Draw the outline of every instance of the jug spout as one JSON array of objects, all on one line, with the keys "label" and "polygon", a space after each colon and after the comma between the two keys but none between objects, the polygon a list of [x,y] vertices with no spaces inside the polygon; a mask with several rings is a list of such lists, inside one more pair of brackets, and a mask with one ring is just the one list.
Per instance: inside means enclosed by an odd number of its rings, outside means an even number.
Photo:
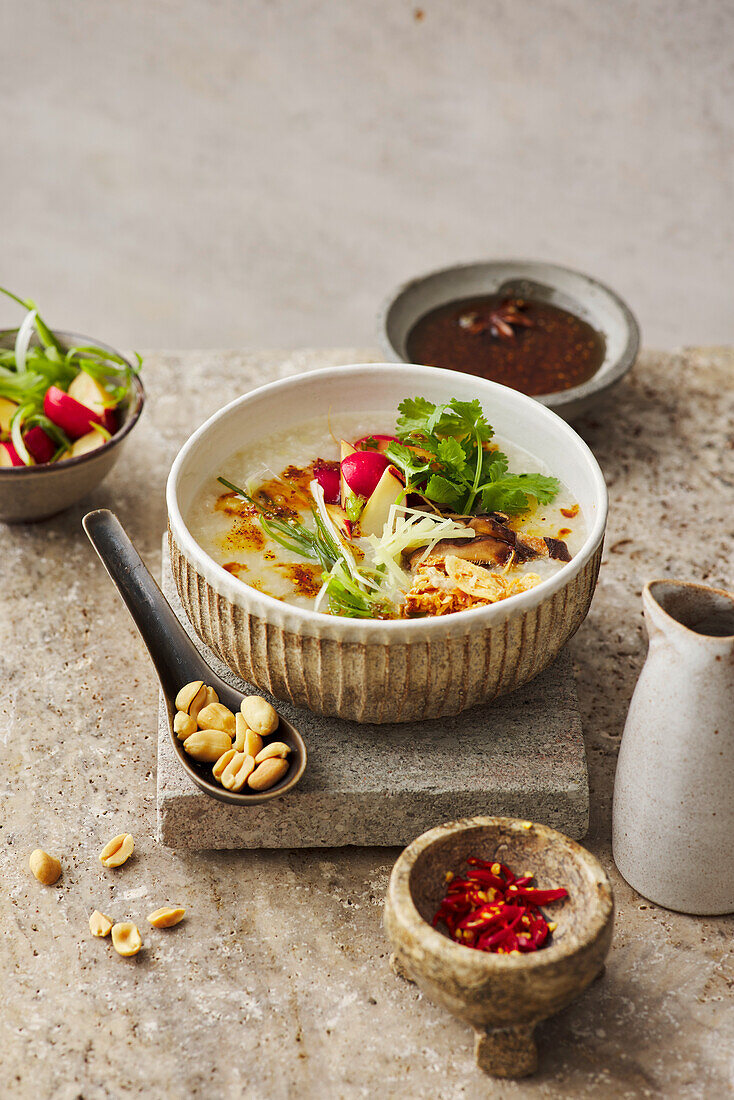
[{"label": "jug spout", "polygon": [[631,701],[618,758],[614,792],[613,831],[614,858],[622,875],[639,893],[665,907],[689,913],[708,914],[734,912],[734,801],[730,795],[734,784],[734,595],[697,583],[659,580],[650,582],[643,591],[643,606],[650,639],[648,654]]},{"label": "jug spout", "polygon": [[648,583],[643,590],[643,606],[651,637],[657,630],[670,639],[677,638],[683,643],[691,646],[710,644],[721,650],[734,649],[734,595],[723,590],[692,582],[669,580],[655,580]]}]

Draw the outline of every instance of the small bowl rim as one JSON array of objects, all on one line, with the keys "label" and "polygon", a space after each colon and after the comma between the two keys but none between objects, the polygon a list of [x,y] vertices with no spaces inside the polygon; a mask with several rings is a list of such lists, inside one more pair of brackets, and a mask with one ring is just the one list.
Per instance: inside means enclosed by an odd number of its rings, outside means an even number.
[{"label": "small bowl rim", "polygon": [[[539,970],[575,956],[601,935],[614,913],[614,893],[609,876],[596,858],[584,847],[550,826],[517,818],[479,815],[468,819],[461,819],[439,825],[421,834],[402,851],[392,868],[388,888],[388,896],[395,919],[416,941],[428,936],[427,950],[443,953],[449,962],[459,967],[475,966],[487,976],[508,970]],[[505,828],[521,835],[534,832],[551,844],[574,856],[598,877],[604,891],[597,893],[596,903],[583,926],[583,934],[575,944],[554,942],[538,951],[519,955],[501,955],[482,951],[457,943],[433,927],[418,911],[410,886],[410,879],[418,858],[436,842],[454,834],[488,826]]]},{"label": "small bowl rim", "polygon": [[[297,383],[306,384],[311,380],[335,377],[356,369],[368,370],[371,374],[393,376],[394,363],[355,363],[328,367],[285,377],[250,390],[219,409],[192,433],[179,450],[170,469],[166,487],[166,501],[171,535],[184,556],[216,591],[237,606],[247,606],[267,621],[286,625],[286,629],[306,632],[309,626],[321,637],[326,631],[342,640],[373,636],[379,642],[386,634],[414,639],[428,635],[462,634],[498,623],[515,614],[520,615],[539,605],[572,580],[591,559],[603,540],[608,512],[608,494],[603,474],[595,456],[581,436],[555,412],[526,395],[486,379],[473,379],[480,389],[501,391],[528,409],[532,415],[552,422],[556,431],[568,437],[588,461],[594,478],[597,512],[591,518],[585,542],[577,554],[558,571],[531,589],[494,604],[457,612],[451,615],[411,619],[349,619],[286,603],[259,591],[234,577],[215,562],[192,535],[182,513],[178,499],[178,479],[189,454],[215,425],[239,405],[266,394],[275,394]],[[405,364],[411,369],[433,379],[442,378],[449,385],[457,372],[418,364]]]},{"label": "small bowl rim", "polygon": [[[551,261],[507,257],[463,262],[438,268],[413,277],[398,285],[384,300],[377,314],[378,337],[381,349],[392,362],[410,364],[408,360],[395,348],[389,335],[388,321],[391,310],[408,291],[428,280],[475,268],[487,268],[495,266],[510,265],[526,268],[528,275],[535,269],[553,269],[583,280],[607,295],[622,312],[627,329],[627,341],[621,355],[602,373],[601,369],[584,382],[568,389],[544,394],[532,395],[532,399],[551,409],[562,409],[575,402],[601,393],[617,383],[633,366],[639,353],[641,332],[637,318],[622,297],[606,283],[580,270]],[[444,305],[454,299],[447,298]]]},{"label": "small bowl rim", "polygon": [[[135,394],[134,403],[126,420],[120,429],[99,447],[86,454],[56,462],[0,468],[0,479],[50,475],[58,476],[65,470],[76,468],[99,457],[108,452],[121,443],[132,430],[139,419],[145,403],[145,390],[138,374],[132,372],[132,383]],[[133,371],[132,364],[128,358],[111,346],[92,337],[56,329],[54,331],[57,336],[85,342],[112,352],[124,360]],[[9,334],[16,333],[18,329],[1,329],[0,339]]]}]

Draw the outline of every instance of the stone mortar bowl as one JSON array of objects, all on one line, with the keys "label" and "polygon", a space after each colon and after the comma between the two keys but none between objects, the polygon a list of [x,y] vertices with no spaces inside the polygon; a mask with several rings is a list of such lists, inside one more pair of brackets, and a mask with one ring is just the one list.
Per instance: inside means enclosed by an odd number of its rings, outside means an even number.
[{"label": "stone mortar bowl", "polygon": [[[111,470],[122,452],[122,446],[138,421],[144,405],[144,390],[140,380],[136,375],[126,397],[119,407],[120,423],[114,435],[100,447],[86,454],[54,463],[4,468],[0,469],[0,521],[8,523],[33,522],[55,515],[84,497],[99,485]],[[98,340],[78,334],[55,331],[63,348],[92,345],[120,355],[121,353]],[[0,333],[0,348],[10,348],[14,346],[17,330],[5,330]],[[38,342],[35,335],[31,343]]]},{"label": "stone mortar bowl", "polygon": [[[168,479],[167,498],[172,571],[183,608],[201,639],[240,678],[302,708],[363,723],[405,722],[451,715],[520,687],[548,666],[585,618],[596,586],[607,514],[607,495],[603,476],[588,446],[564,421],[532,399],[507,387],[454,372],[416,365],[358,364],[306,373],[263,386],[239,398],[215,414],[190,437],[177,456]],[[224,569],[199,545],[189,525],[193,505],[201,486],[215,476],[234,451],[318,416],[378,411],[395,416],[400,400],[420,394],[435,402],[479,399],[499,438],[523,444],[566,484],[585,516],[588,536],[574,558],[536,587],[495,604],[435,618],[379,621],[333,616],[289,604],[256,590]]]},{"label": "stone mortar bowl", "polygon": [[[612,938],[614,910],[612,887],[601,865],[584,848],[550,827],[509,818],[477,817],[441,825],[421,835],[404,850],[393,868],[385,904],[384,923],[393,951],[390,964],[398,975],[415,982],[428,997],[476,1030],[475,1054],[479,1068],[496,1077],[523,1077],[538,1069],[534,1026],[568,1006],[602,971]],[[539,888],[566,887],[569,897],[543,909],[548,919],[558,922],[549,945],[532,954],[499,956],[459,945],[430,923],[446,890],[445,872],[464,870],[469,855],[501,861],[517,874],[532,873]]]}]

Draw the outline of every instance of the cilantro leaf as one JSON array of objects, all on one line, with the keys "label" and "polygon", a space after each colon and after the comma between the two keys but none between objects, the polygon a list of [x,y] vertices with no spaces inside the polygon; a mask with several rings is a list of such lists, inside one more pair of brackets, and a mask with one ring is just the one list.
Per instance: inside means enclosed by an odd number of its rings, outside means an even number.
[{"label": "cilantro leaf", "polygon": [[[405,475],[407,493],[416,490],[439,505],[447,505],[463,513],[476,513],[480,502],[483,510],[517,514],[529,510],[531,497],[542,503],[550,503],[560,488],[557,479],[539,474],[510,474],[508,456],[498,450],[485,449],[485,444],[495,435],[479,400],[465,401],[454,398],[446,404],[437,405],[423,397],[407,398],[400,405],[397,427],[402,443],[390,443],[386,455]],[[405,441],[420,447],[429,454],[418,455]]]},{"label": "cilantro leaf", "polygon": [[500,451],[486,451],[483,453],[482,468],[482,483],[488,480],[493,482],[499,480],[507,472],[509,465],[509,461],[506,455]]},{"label": "cilantro leaf", "polygon": [[423,432],[427,430],[427,424],[436,408],[435,404],[422,397],[406,398],[399,404],[398,408],[401,415],[397,418],[396,425],[400,435],[409,435],[415,432]]},{"label": "cilantro leaf", "polygon": [[459,442],[455,438],[452,437],[440,440],[437,449],[437,457],[444,466],[455,475],[461,476],[465,470],[467,465],[467,460],[464,450]]},{"label": "cilantro leaf", "polygon": [[464,495],[464,489],[441,475],[433,474],[429,479],[424,491],[424,495],[437,503],[458,507],[463,499]]},{"label": "cilantro leaf", "polygon": [[505,474],[482,488],[482,504],[486,511],[499,511],[511,515],[527,511],[530,507],[529,496],[533,497],[541,503],[549,503],[559,490],[559,483],[557,479],[540,474]]},{"label": "cilantro leaf", "polygon": [[400,443],[390,442],[385,453],[387,458],[409,476],[418,470],[427,468],[427,464],[425,460],[408,447]]},{"label": "cilantro leaf", "polygon": [[454,399],[445,407],[442,415],[436,426],[436,430],[443,435],[463,436],[470,435],[481,443],[490,440],[494,433],[486,419],[480,402],[477,398],[469,402]]}]

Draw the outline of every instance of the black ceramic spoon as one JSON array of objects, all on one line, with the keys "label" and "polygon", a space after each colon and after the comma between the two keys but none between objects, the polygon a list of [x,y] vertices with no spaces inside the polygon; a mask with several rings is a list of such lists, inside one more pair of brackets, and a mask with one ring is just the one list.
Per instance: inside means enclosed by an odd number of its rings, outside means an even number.
[{"label": "black ceramic spoon", "polygon": [[173,729],[176,695],[182,686],[194,680],[200,680],[214,688],[221,702],[236,714],[244,697],[214,673],[195,647],[114,513],[104,508],[88,513],[82,520],[83,527],[129,611],[147,647],[158,675],[167,705],[171,740],[179,761],[193,782],[207,794],[221,801],[240,806],[250,805],[276,798],[290,791],[299,781],[305,769],[307,757],[306,746],[299,732],[281,716],[275,737],[290,746],[289,768],[283,779],[267,791],[257,792],[247,788],[239,793],[228,791],[213,779],[210,765],[198,763],[185,752]]}]

